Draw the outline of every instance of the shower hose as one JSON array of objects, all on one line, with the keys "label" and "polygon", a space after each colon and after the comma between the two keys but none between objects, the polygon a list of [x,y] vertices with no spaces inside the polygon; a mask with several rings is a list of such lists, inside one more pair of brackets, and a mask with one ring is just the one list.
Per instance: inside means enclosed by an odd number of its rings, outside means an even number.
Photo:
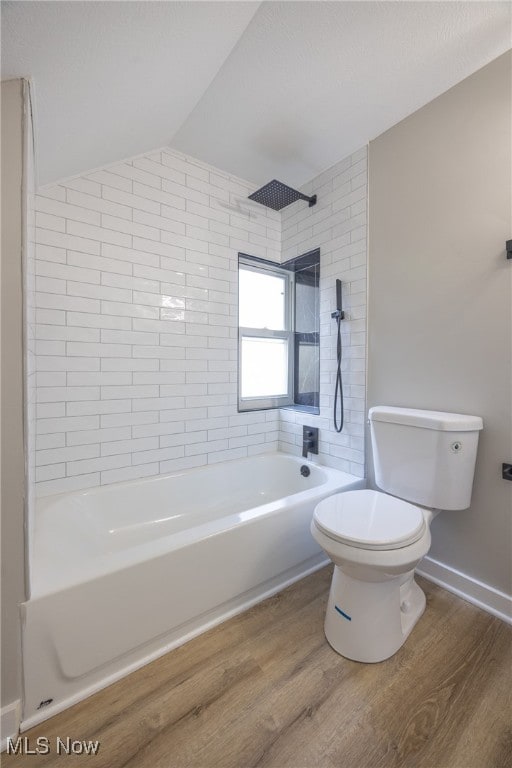
[{"label": "shower hose", "polygon": [[[343,390],[341,367],[342,355],[341,326],[342,314],[340,311],[336,318],[337,324],[337,364],[336,379],[334,401],[334,424],[336,432],[340,433],[343,429],[344,417]],[[340,420],[338,425],[338,398],[339,400],[339,404]]]}]

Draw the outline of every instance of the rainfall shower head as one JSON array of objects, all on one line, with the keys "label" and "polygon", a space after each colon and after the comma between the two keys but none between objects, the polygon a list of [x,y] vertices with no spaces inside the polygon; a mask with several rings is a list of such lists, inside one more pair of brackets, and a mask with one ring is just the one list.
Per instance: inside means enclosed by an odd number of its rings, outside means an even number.
[{"label": "rainfall shower head", "polygon": [[278,211],[294,202],[298,200],[306,200],[311,208],[317,201],[316,195],[309,197],[274,179],[255,192],[249,195],[249,199],[253,200],[274,210]]}]

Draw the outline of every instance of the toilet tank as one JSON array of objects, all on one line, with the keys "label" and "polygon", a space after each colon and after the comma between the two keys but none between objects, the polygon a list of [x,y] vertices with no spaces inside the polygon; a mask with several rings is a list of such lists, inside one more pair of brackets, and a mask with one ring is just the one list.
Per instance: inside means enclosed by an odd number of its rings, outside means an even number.
[{"label": "toilet tank", "polygon": [[479,433],[483,426],[482,418],[475,416],[395,407],[377,406],[370,409],[369,415],[376,484],[382,490],[400,498],[430,508],[446,510],[466,509],[470,504]]}]

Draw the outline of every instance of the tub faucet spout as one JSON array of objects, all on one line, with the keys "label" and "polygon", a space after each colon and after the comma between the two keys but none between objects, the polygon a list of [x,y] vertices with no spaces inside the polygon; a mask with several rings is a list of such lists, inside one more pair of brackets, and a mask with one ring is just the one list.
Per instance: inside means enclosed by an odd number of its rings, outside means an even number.
[{"label": "tub faucet spout", "polygon": [[306,459],[307,459],[308,453],[313,446],[314,446],[314,442],[311,440],[305,440],[303,444],[302,457]]}]

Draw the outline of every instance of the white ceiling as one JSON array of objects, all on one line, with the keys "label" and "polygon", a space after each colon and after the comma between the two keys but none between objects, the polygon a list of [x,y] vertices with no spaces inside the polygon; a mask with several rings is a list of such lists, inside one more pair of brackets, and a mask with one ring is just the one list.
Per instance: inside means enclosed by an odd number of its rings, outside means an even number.
[{"label": "white ceiling", "polygon": [[23,76],[32,78],[35,88],[35,111],[39,182],[44,184],[168,144],[220,168],[259,184],[276,177],[292,185],[301,185],[511,47],[511,5],[507,2],[114,2],[2,2],[2,79]]},{"label": "white ceiling", "polygon": [[206,91],[258,8],[260,3],[204,2],[18,2],[1,2],[2,32],[2,79],[25,76],[33,78],[35,98],[35,129],[39,183],[43,184],[167,145]]}]

